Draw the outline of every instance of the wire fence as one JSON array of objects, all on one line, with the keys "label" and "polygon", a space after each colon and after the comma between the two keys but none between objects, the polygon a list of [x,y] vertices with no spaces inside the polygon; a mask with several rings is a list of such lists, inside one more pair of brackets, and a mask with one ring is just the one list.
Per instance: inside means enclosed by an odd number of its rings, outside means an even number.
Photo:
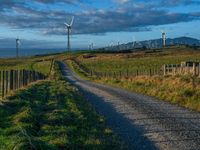
[{"label": "wire fence", "polygon": [[157,68],[143,69],[138,69],[133,71],[128,69],[121,71],[113,71],[105,72],[95,71],[90,69],[86,67],[80,62],[76,59],[72,59],[73,62],[77,65],[78,65],[79,68],[91,76],[98,78],[125,78],[139,76],[150,76],[159,75],[163,75],[163,68],[155,67]]},{"label": "wire fence", "polygon": [[31,83],[36,82],[36,81],[45,79],[46,77],[45,75],[39,72],[27,70],[9,70],[5,71],[0,71],[0,97],[3,98],[7,96],[11,91],[14,91],[21,88],[26,86],[30,84]]}]

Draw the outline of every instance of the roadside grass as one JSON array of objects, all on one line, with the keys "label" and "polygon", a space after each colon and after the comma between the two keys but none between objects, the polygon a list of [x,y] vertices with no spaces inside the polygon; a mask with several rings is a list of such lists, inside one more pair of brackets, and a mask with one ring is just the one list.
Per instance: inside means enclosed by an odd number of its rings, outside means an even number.
[{"label": "roadside grass", "polygon": [[130,91],[136,92],[149,95],[157,98],[161,100],[168,101],[174,104],[177,104],[184,107],[198,111],[200,111],[200,80],[196,78],[195,84],[197,85],[193,86],[194,83],[191,79],[188,83],[188,81],[183,81],[181,76],[172,77],[168,76],[164,77],[156,76],[148,77],[150,76],[140,76],[136,77],[119,79],[107,78],[103,78],[94,81],[98,82],[126,89]]},{"label": "roadside grass", "polygon": [[[92,77],[79,68],[77,64],[70,61],[66,62],[72,64],[68,65],[78,74],[82,77],[84,77],[89,80],[114,86],[126,89],[130,91],[137,92],[155,97],[161,100],[169,101],[170,102],[193,110],[200,111],[200,79],[189,75],[171,76],[141,76],[135,77],[130,75],[127,77],[104,77],[98,78]],[[96,57],[88,58],[84,58],[80,54],[77,59],[86,67],[94,71],[101,72],[107,72],[124,71],[128,69],[134,71],[134,69],[139,68],[147,69],[153,66],[161,66],[166,63],[171,64],[176,63],[180,63],[181,61],[194,60],[199,60],[200,52],[187,50],[181,51],[174,51],[171,50],[160,53],[150,54],[146,54],[143,52],[132,54],[92,54]]]},{"label": "roadside grass", "polygon": [[83,70],[73,61],[69,59],[70,60],[67,60],[63,61],[67,64],[68,64],[69,67],[73,69],[72,70],[82,78],[86,80],[89,80],[96,79],[94,78],[87,73]]},{"label": "roadside grass", "polygon": [[26,89],[20,90],[14,95],[9,97],[0,104],[0,149],[5,150],[13,149],[17,150],[28,149],[53,149],[93,149],[97,150],[106,149],[125,149],[125,147],[119,140],[112,130],[105,125],[105,118],[97,114],[91,105],[87,101],[83,99],[78,90],[72,86],[66,81],[62,79],[59,69],[56,63],[53,77],[55,78],[50,81],[44,81],[31,85]]}]

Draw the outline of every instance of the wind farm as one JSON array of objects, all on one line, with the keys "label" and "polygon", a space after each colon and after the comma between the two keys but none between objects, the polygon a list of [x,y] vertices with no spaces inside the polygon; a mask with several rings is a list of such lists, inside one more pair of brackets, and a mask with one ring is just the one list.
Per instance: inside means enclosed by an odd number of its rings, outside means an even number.
[{"label": "wind farm", "polygon": [[162,0],[155,1],[131,0],[84,1],[80,0],[74,1],[63,0],[55,1],[45,1],[41,0],[31,1],[21,1],[9,0],[1,2],[0,9],[1,18],[0,23],[0,150],[14,149],[19,150],[31,149],[36,150],[61,150],[65,149],[76,150],[177,150],[198,150],[200,146],[199,138],[200,134],[200,63],[199,4],[196,0],[188,2],[183,0],[178,1],[170,0],[166,1]]}]

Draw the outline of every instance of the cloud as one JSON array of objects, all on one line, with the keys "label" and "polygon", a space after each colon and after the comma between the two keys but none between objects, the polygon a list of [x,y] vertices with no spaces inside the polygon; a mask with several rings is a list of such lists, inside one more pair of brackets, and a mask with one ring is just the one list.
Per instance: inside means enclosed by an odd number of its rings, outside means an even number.
[{"label": "cloud", "polygon": [[184,5],[189,5],[196,4],[200,4],[200,1],[196,0],[169,0],[165,1],[167,0],[162,0],[161,3],[163,6],[169,6]]},{"label": "cloud", "polygon": [[115,2],[122,4],[129,2],[131,0],[112,0]]},{"label": "cloud", "polygon": [[72,4],[76,4],[81,2],[81,0],[36,0],[37,2],[49,4],[62,3]]},{"label": "cloud", "polygon": [[[121,5],[109,10],[105,9],[95,9],[81,10],[80,8],[72,13],[63,10],[36,9],[35,7],[31,7],[26,3],[19,3],[15,1],[4,1],[1,6],[3,9],[0,10],[1,19],[0,23],[13,28],[25,29],[29,29],[37,31],[45,35],[63,35],[67,33],[64,29],[64,22],[67,16],[75,16],[74,26],[72,32],[75,34],[101,34],[109,32],[119,32],[124,31],[129,32],[136,31],[147,31],[151,30],[149,26],[163,25],[168,24],[191,21],[200,19],[200,12],[186,13],[175,13],[169,12],[164,9],[157,9],[155,4],[149,3],[145,0],[137,0],[133,1],[129,0],[114,0],[122,4]],[[194,3],[197,1],[191,0],[174,0],[170,0],[166,1],[162,0],[154,0],[159,4],[164,3],[167,5],[172,5],[172,3],[177,4],[175,5],[190,3]],[[72,0],[37,0],[37,2],[41,3],[44,8],[47,3],[56,6],[56,4],[60,2],[70,4],[72,4]],[[83,3],[83,0],[74,0],[73,5],[76,3]],[[69,5],[62,4],[67,8],[69,8]]]}]

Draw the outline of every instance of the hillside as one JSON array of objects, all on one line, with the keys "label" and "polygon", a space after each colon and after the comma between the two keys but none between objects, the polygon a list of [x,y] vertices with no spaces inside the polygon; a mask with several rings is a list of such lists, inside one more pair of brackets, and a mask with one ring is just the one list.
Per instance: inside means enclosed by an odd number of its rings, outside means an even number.
[{"label": "hillside", "polygon": [[[161,38],[159,39],[155,39],[143,41],[136,41],[123,44],[117,45],[113,45],[109,47],[106,47],[105,50],[125,50],[130,49],[132,50],[145,47],[148,48],[154,49],[157,48],[161,48],[162,46],[162,40]],[[173,46],[171,45],[175,46],[184,45],[194,46],[192,45],[200,46],[200,40],[194,38],[188,37],[177,37],[179,38],[170,39],[172,38],[167,38],[166,41],[166,45],[168,46]]]}]

